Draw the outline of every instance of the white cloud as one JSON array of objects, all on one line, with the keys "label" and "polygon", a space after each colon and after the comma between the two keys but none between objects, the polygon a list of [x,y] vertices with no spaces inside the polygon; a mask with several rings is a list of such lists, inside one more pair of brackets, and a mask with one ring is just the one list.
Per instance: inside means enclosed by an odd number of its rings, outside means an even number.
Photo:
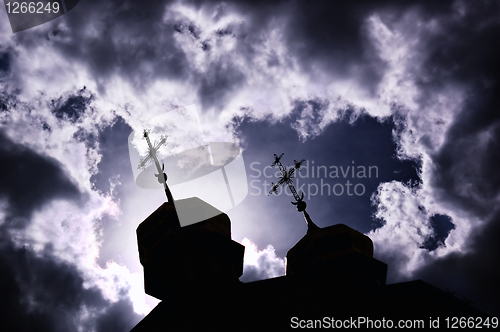
[{"label": "white cloud", "polygon": [[265,249],[259,251],[255,244],[245,237],[242,241],[242,243],[245,247],[244,266],[243,274],[241,278],[242,281],[253,281],[281,276],[285,274],[285,263],[284,259],[277,256],[272,245],[268,245]]},{"label": "white cloud", "polygon": [[395,268],[399,272],[405,276],[409,276],[424,263],[424,257],[427,253],[426,249],[421,248],[428,237],[434,234],[430,226],[429,213],[424,209],[425,202],[418,188],[412,188],[399,182],[394,181],[389,183],[382,183],[379,187],[376,195],[373,199],[377,204],[377,211],[375,217],[383,220],[383,226],[375,230],[371,231],[367,234],[374,243],[375,257],[393,258],[388,263],[391,269]]}]

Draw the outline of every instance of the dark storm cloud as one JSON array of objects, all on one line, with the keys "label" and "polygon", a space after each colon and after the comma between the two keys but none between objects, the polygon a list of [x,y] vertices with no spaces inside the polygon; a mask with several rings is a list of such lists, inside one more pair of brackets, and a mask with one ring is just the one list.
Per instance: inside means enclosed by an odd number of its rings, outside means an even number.
[{"label": "dark storm cloud", "polygon": [[355,4],[351,2],[325,1],[320,1],[312,4],[304,2],[294,2],[289,23],[286,30],[287,43],[293,52],[299,56],[301,65],[305,71],[310,70],[312,65],[319,63],[323,65],[325,69],[333,70],[336,75],[347,77],[355,74],[367,87],[375,88],[383,73],[385,65],[378,57],[376,52],[370,48],[363,30],[364,21],[373,5],[366,2]]},{"label": "dark storm cloud", "polygon": [[5,75],[5,73],[9,72],[10,68],[10,57],[11,57],[10,53],[2,50],[0,50],[0,76]]},{"label": "dark storm cloud", "polygon": [[3,112],[7,112],[10,107],[15,104],[15,97],[3,91],[1,91],[0,94],[0,111]]},{"label": "dark storm cloud", "polygon": [[0,165],[0,196],[8,202],[8,214],[9,218],[18,217],[28,218],[36,210],[55,199],[64,199],[77,200],[81,194],[75,184],[68,179],[60,165],[55,159],[41,155],[26,147],[11,141],[0,129],[0,159],[2,162]]},{"label": "dark storm cloud", "polygon": [[275,15],[282,18],[286,23],[284,30],[284,40],[290,53],[297,57],[304,72],[313,72],[318,65],[324,70],[329,71],[333,78],[350,78],[354,77],[369,91],[374,92],[384,73],[387,65],[380,57],[369,40],[366,25],[366,20],[371,14],[390,12],[391,19],[396,20],[409,10],[420,10],[424,16],[432,16],[450,9],[452,1],[429,2],[415,1],[362,1],[316,1],[312,3],[304,1],[281,1],[270,9],[268,5],[254,6],[252,1],[245,5],[241,5],[243,9],[252,13],[253,31],[258,30],[265,20],[270,20]]},{"label": "dark storm cloud", "polygon": [[474,306],[488,314],[495,316],[500,315],[500,286],[498,282],[500,275],[500,266],[498,263],[498,256],[500,252],[500,241],[497,240],[500,233],[500,213],[497,205],[496,212],[487,221],[486,226],[471,234],[471,238],[468,244],[468,252],[464,253],[456,252],[437,260],[432,264],[427,265],[418,272],[418,277],[443,289],[447,289],[452,292],[456,292],[456,296],[460,298],[472,301]]},{"label": "dark storm cloud", "polygon": [[455,228],[450,217],[449,216],[436,214],[430,218],[430,224],[434,232],[434,235],[428,238],[425,242],[422,247],[427,249],[431,251],[434,250],[440,246],[444,245],[444,241],[447,237],[450,231]]},{"label": "dark storm cloud", "polygon": [[[275,29],[273,18],[282,17],[286,23],[283,40],[289,49],[291,55],[300,59],[300,65],[304,70],[319,63],[344,76],[354,73],[372,89],[380,78],[383,64],[373,52],[365,52],[365,48],[369,46],[361,29],[368,9],[373,7],[363,3],[359,5],[347,5],[341,2],[317,2],[313,7],[303,2],[284,2],[272,5],[265,3],[208,4],[198,5],[198,9],[223,13],[235,11],[250,17],[244,24],[234,27],[230,26],[214,31],[203,31],[199,24],[180,14],[165,18],[164,11],[170,2],[149,2],[145,4],[129,1],[119,3],[109,2],[85,1],[79,5],[79,9],[66,14],[67,28],[61,28],[56,21],[51,22],[53,29],[48,32],[42,29],[16,35],[17,41],[29,48],[43,45],[56,51],[68,60],[85,64],[98,84],[100,91],[104,93],[110,77],[117,74],[139,89],[145,89],[158,78],[188,81],[196,87],[204,107],[222,106],[228,95],[245,82],[245,75],[232,63],[231,54],[224,54],[207,60],[212,65],[204,72],[190,61],[185,51],[176,39],[180,35],[187,36],[181,42],[195,45],[200,53],[210,52],[217,43],[229,38],[237,40],[236,52],[239,57],[246,59],[249,66],[258,52],[263,39]],[[270,67],[278,63],[279,59],[270,55],[269,62]],[[210,35],[205,39],[200,38],[202,33]],[[279,63],[284,67],[289,63]]]},{"label": "dark storm cloud", "polygon": [[[62,261],[54,255],[52,245],[48,244],[40,252],[35,252],[31,246],[17,247],[10,238],[12,230],[19,231],[29,224],[31,213],[56,199],[79,200],[81,194],[75,184],[67,178],[59,162],[49,157],[43,156],[24,146],[13,142],[1,130],[0,132],[0,191],[1,198],[6,201],[5,207],[7,214],[0,228],[0,291],[2,295],[0,319],[4,330],[13,331],[79,331],[82,327],[87,331],[129,331],[142,317],[134,312],[130,299],[122,299],[116,302],[111,302],[103,297],[102,290],[95,287],[87,287],[81,273],[74,264]],[[89,316],[85,317],[86,309]]]},{"label": "dark storm cloud", "polygon": [[218,62],[214,64],[204,76],[200,77],[200,86],[198,93],[205,107],[216,106],[220,109],[223,105],[222,103],[226,100],[236,87],[244,82],[244,75],[237,69],[230,65]]},{"label": "dark storm cloud", "polygon": [[100,332],[119,331],[128,332],[141,320],[142,316],[135,313],[133,309],[132,303],[128,299],[124,299],[116,302],[110,305],[104,314],[100,315],[96,321],[96,332]]},{"label": "dark storm cloud", "polygon": [[[133,179],[130,162],[128,146],[128,137],[133,129],[119,116],[115,123],[102,129],[98,136],[99,148],[102,158],[98,165],[98,172],[91,177],[91,180],[96,189],[104,193],[109,192],[111,188],[110,178],[111,179],[120,175],[126,179]],[[116,189],[121,190],[121,188]]]},{"label": "dark storm cloud", "polygon": [[[66,14],[65,27],[58,25],[58,21],[51,22],[52,31],[41,29],[16,35],[17,40],[29,49],[42,45],[56,51],[69,61],[84,64],[96,81],[100,92],[104,94],[112,76],[117,75],[127,80],[136,89],[147,89],[151,83],[160,78],[188,82],[192,85],[205,108],[214,107],[221,110],[227,101],[229,95],[245,84],[248,73],[256,56],[261,54],[263,41],[277,29],[282,37],[279,41],[286,46],[287,56],[280,59],[271,49],[267,61],[269,68],[278,65],[284,68],[293,66],[291,59],[298,60],[298,65],[305,74],[315,68],[327,71],[333,77],[356,77],[368,91],[374,92],[384,72],[386,66],[368,40],[365,21],[373,11],[390,9],[399,15],[409,8],[422,7],[423,14],[440,12],[449,7],[449,2],[422,5],[417,2],[386,1],[375,3],[371,1],[346,2],[334,1],[319,1],[314,3],[283,1],[272,3],[262,2],[208,3],[185,3],[195,10],[204,12],[205,17],[215,22],[225,14],[236,13],[242,16],[241,22],[234,22],[213,31],[181,13],[171,13],[167,16],[164,9],[173,4],[167,1],[141,3],[132,1],[118,2],[85,1],[75,10]],[[188,45],[200,54],[206,54],[207,70],[198,67],[192,56],[186,53],[184,45]],[[209,55],[222,43],[230,39],[236,41],[235,50],[230,52],[218,52],[216,56]],[[236,67],[233,56],[246,60],[244,69]]]},{"label": "dark storm cloud", "polygon": [[[415,73],[419,79],[417,80],[423,92],[432,92],[433,89],[440,88],[450,83],[459,83],[486,88],[496,85],[500,76],[500,65],[497,60],[500,47],[498,16],[500,12],[500,4],[496,1],[457,1],[456,6],[450,7],[448,12],[432,17],[423,17],[429,20],[434,18],[439,20],[440,31],[423,37],[421,41],[421,47],[426,50],[426,58],[423,66]],[[427,95],[423,94],[421,101],[422,103]]]},{"label": "dark storm cloud", "polygon": [[[147,89],[156,79],[165,78],[175,81],[188,81],[194,88],[204,107],[222,108],[229,94],[245,84],[246,73],[234,65],[233,55],[246,60],[245,66],[251,66],[253,59],[261,52],[263,40],[277,29],[282,36],[279,42],[286,46],[287,58],[279,59],[271,50],[268,59],[269,68],[278,64],[286,68],[292,65],[291,58],[298,61],[299,66],[305,74],[315,68],[327,71],[334,78],[355,76],[368,91],[374,92],[387,66],[380,58],[368,39],[365,21],[370,14],[377,11],[393,11],[392,19],[396,19],[408,9],[418,8],[425,15],[434,15],[450,9],[450,1],[434,4],[415,1],[358,1],[352,2],[330,1],[317,1],[312,5],[306,1],[250,2],[238,1],[233,3],[205,2],[189,2],[185,5],[203,13],[214,23],[225,14],[234,12],[242,16],[241,22],[233,23],[213,31],[181,13],[165,13],[165,9],[173,4],[168,1],[142,3],[131,1],[118,2],[84,1],[77,9],[66,14],[65,26],[58,25],[59,20],[51,22],[52,30],[40,29],[16,35],[17,41],[29,48],[42,45],[56,51],[68,60],[85,65],[96,81],[101,92],[105,92],[110,78],[117,74],[138,89]],[[237,44],[233,52],[220,52],[204,60],[209,66],[208,70],[198,68],[195,60],[187,54],[183,45],[191,45],[200,54],[209,53],[227,38],[236,40]]]},{"label": "dark storm cloud", "polygon": [[[201,29],[196,23],[181,15],[164,19],[164,11],[169,1],[141,3],[130,1],[120,3],[106,4],[102,2],[87,1],[76,11],[72,11],[66,21],[69,29],[61,30],[57,25],[46,37],[47,43],[69,60],[85,64],[91,71],[98,84],[100,91],[105,93],[108,79],[116,74],[124,78],[137,89],[146,89],[151,83],[160,78],[167,78],[173,80],[186,80],[197,86],[203,106],[218,106],[233,89],[244,81],[243,76],[234,65],[222,58],[213,61],[212,65],[206,72],[202,72],[194,65],[190,63],[184,51],[176,40],[176,36],[187,35],[183,42],[196,45],[199,52],[209,51],[213,40],[200,40]],[[36,45],[40,42],[33,39],[33,35],[22,35],[19,41],[28,45]],[[229,30],[217,30],[213,39],[221,39],[230,34]],[[88,32],[95,29],[97,33],[89,34]]]},{"label": "dark storm cloud", "polygon": [[67,97],[66,98],[60,97],[59,100],[52,100],[51,102],[52,112],[58,119],[70,121],[72,123],[78,122],[84,114],[85,112],[90,110],[90,106],[95,97],[93,94],[88,92],[85,87],[84,87],[75,94]]},{"label": "dark storm cloud", "polygon": [[[6,235],[4,226],[0,230],[0,271],[0,288],[2,296],[0,303],[0,319],[2,323],[2,329],[6,331],[17,331],[64,332],[79,331],[83,320],[85,331],[93,331],[96,325],[98,331],[105,331],[104,327],[115,327],[111,331],[128,331],[140,320],[140,316],[134,313],[130,302],[123,300],[115,303],[111,303],[103,297],[100,289],[85,287],[83,278],[74,265],[62,262],[51,255],[51,247],[47,247],[40,253],[35,253],[29,248],[16,248]],[[82,309],[88,310],[89,315],[98,317],[95,322],[85,317]],[[121,315],[116,315],[117,311],[121,311]]]},{"label": "dark storm cloud", "polygon": [[[437,259],[416,272],[412,277],[423,278],[443,288],[454,289],[476,302],[479,308],[491,314],[498,314],[500,307],[498,301],[500,294],[498,283],[500,272],[496,262],[500,250],[495,236],[499,234],[498,199],[500,192],[500,177],[498,170],[500,159],[500,63],[500,24],[498,20],[500,13],[500,4],[496,1],[457,1],[445,11],[439,11],[422,17],[425,21],[437,20],[440,30],[420,36],[419,48],[425,54],[423,64],[413,70],[420,93],[418,101],[422,108],[432,107],[435,100],[432,96],[452,86],[465,88],[464,102],[460,112],[454,119],[441,147],[430,154],[434,169],[429,180],[437,199],[452,211],[463,211],[472,226],[472,231],[464,246],[466,254],[456,252]],[[418,121],[420,117],[414,116],[413,120]]]},{"label": "dark storm cloud", "polygon": [[442,148],[436,155],[434,160],[440,172],[436,173],[433,179],[435,186],[442,190],[444,198],[453,204],[457,204],[468,209],[478,216],[487,217],[500,192],[500,175],[497,168],[500,163],[500,107],[500,82],[495,82],[493,87],[489,88],[472,90],[472,95],[466,102],[463,113],[457,118],[450,131]]},{"label": "dark storm cloud", "polygon": [[59,52],[68,60],[86,64],[99,84],[103,92],[108,78],[114,74],[120,75],[126,78],[138,89],[148,85],[152,78],[166,76],[173,79],[184,77],[188,64],[182,51],[176,48],[173,37],[176,32],[175,28],[176,22],[163,22],[163,11],[168,2],[148,2],[142,3],[134,1],[117,2],[85,1],[78,5],[78,9],[66,14],[67,18],[68,29],[62,29],[57,26],[57,22],[53,23],[53,29],[48,33],[42,30],[38,33],[17,34],[18,41],[28,47],[35,47],[44,42]]},{"label": "dark storm cloud", "polygon": [[[462,115],[457,119],[448,136],[446,142],[434,160],[440,171],[432,179],[442,198],[448,204],[464,209],[470,213],[470,218],[480,218],[485,221],[484,225],[478,225],[467,244],[467,254],[454,253],[447,257],[438,259],[424,268],[418,276],[443,287],[453,288],[470,300],[475,301],[478,307],[488,313],[496,315],[500,312],[500,304],[498,300],[500,293],[498,282],[500,278],[500,270],[497,263],[500,250],[496,237],[500,232],[500,217],[498,211],[498,198],[500,194],[500,176],[498,170],[500,163],[500,121],[499,84],[497,80],[492,88],[473,89],[473,97],[469,99]],[[445,285],[445,279],[451,285]]]}]

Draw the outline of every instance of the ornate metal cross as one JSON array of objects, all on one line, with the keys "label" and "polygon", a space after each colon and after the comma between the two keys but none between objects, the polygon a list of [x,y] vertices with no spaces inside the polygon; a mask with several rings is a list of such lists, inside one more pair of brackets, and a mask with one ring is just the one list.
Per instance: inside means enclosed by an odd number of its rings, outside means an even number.
[{"label": "ornate metal cross", "polygon": [[271,165],[271,167],[278,166],[280,170],[281,174],[281,178],[279,180],[276,184],[272,183],[272,187],[268,195],[268,196],[273,193],[277,193],[277,189],[283,184],[287,184],[289,188],[297,202],[303,201],[304,194],[302,191],[302,196],[299,196],[291,180],[294,176],[295,171],[300,169],[301,164],[305,161],[304,159],[298,162],[294,159],[295,166],[292,168],[287,170],[282,164],[280,160],[284,154],[283,152],[279,157],[274,153],[275,160]]},{"label": "ornate metal cross", "polygon": [[159,142],[152,145],[148,134],[149,130],[144,130],[143,136],[146,140],[148,144],[148,155],[142,159],[139,164],[138,168],[145,168],[146,163],[152,159],[156,166],[158,173],[159,174],[155,174],[160,184],[163,184],[168,201],[169,202],[173,203],[173,197],[168,186],[166,182],[167,180],[167,176],[164,172],[164,164],[160,169],[160,164],[157,158],[156,154],[159,149],[166,141],[166,137],[162,136]]},{"label": "ornate metal cross", "polygon": [[284,167],[280,161],[284,154],[283,152],[280,156],[274,155],[275,160],[271,165],[271,167],[278,166],[281,173],[281,177],[276,184],[272,183],[272,187],[268,195],[268,196],[273,193],[277,194],[277,189],[282,185],[286,183],[290,189],[296,201],[297,202],[291,202],[292,204],[297,205],[297,209],[299,212],[303,212],[306,222],[308,226],[308,233],[319,228],[312,220],[309,215],[306,211],[307,204],[304,200],[304,193],[302,192],[300,197],[295,189],[295,188],[291,179],[293,178],[296,170],[300,170],[300,168],[305,159],[298,161],[294,160],[294,167],[288,169]]}]

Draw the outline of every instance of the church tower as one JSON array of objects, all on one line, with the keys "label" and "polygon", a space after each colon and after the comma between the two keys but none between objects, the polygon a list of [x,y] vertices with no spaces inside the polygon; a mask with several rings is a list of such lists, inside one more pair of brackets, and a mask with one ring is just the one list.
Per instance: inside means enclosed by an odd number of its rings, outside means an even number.
[{"label": "church tower", "polygon": [[[137,235],[140,261],[144,268],[145,284],[146,293],[161,300],[174,295],[180,297],[192,292],[201,292],[207,289],[212,289],[238,283],[243,271],[244,246],[231,239],[231,223],[228,216],[200,199],[195,197],[175,201],[175,205],[169,202],[164,203],[138,226]],[[186,217],[201,221],[187,226],[181,227],[179,222],[178,213]]]}]

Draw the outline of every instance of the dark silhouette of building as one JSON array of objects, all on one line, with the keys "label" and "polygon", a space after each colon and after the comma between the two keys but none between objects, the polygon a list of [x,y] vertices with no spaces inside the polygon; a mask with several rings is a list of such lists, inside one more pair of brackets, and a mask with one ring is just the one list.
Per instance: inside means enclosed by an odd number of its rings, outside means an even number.
[{"label": "dark silhouette of building", "polygon": [[[131,332],[176,331],[278,331],[300,328],[380,328],[406,324],[400,327],[423,327],[444,328],[454,322],[445,317],[487,317],[486,315],[448,293],[420,280],[386,285],[387,265],[373,258],[373,243],[368,237],[343,224],[311,230],[293,247],[288,251],[286,276],[246,283],[238,281],[243,271],[244,246],[231,239],[230,217],[197,198],[191,198],[171,203],[166,202],[138,226],[137,231],[140,260],[144,268],[146,293],[162,300]],[[216,216],[182,228],[177,218],[176,207],[184,213],[192,213],[199,221],[205,216]]]}]

